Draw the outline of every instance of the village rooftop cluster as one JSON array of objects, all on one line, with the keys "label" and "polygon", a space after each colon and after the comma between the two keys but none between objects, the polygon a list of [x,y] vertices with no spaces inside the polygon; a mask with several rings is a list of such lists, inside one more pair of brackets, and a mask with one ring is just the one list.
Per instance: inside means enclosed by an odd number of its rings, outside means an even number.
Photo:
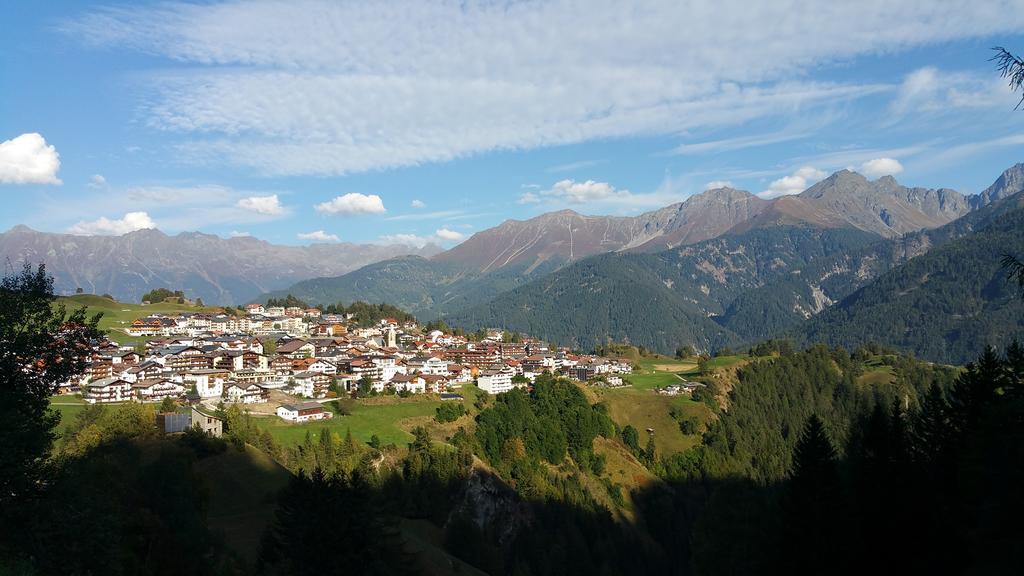
[{"label": "village rooftop cluster", "polygon": [[438,330],[425,331],[417,322],[386,318],[369,327],[360,327],[353,314],[326,314],[317,309],[270,307],[249,303],[242,314],[185,312],[139,318],[123,329],[128,335],[148,339],[144,345],[121,345],[109,340],[97,343],[86,373],[61,387],[61,393],[80,393],[87,403],[134,401],[160,402],[167,398],[186,400],[194,406],[213,408],[219,403],[264,404],[274,398],[282,400],[274,413],[287,420],[297,422],[331,417],[318,401],[344,396],[375,394],[438,394],[446,397],[470,381],[488,393],[497,394],[528,385],[544,371],[582,381],[596,381],[609,386],[622,385],[621,375],[632,371],[629,361],[594,356],[576,355],[531,338],[509,343],[503,331],[489,331],[478,342]]}]

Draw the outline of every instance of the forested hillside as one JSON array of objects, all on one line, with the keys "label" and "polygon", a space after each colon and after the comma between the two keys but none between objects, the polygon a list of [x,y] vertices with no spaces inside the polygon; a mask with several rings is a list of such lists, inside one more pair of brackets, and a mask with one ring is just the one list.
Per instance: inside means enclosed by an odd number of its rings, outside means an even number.
[{"label": "forested hillside", "polygon": [[[1008,288],[999,282],[999,250],[1020,252],[1016,221],[1024,212],[1024,194],[1001,189],[992,191],[993,202],[945,226],[883,241],[860,231],[794,226],[761,228],[651,255],[612,254],[586,259],[481,304],[453,314],[448,320],[454,325],[499,327],[536,334],[586,349],[610,340],[625,341],[667,353],[684,343],[703,351],[754,342],[786,333],[807,345],[820,340],[852,346],[873,339],[934,361],[963,362],[981,352],[987,342],[1005,343],[1018,329],[1012,315],[1000,317],[1000,303],[1013,306]],[[900,299],[904,304],[876,309],[878,315],[841,312],[854,303],[835,304],[876,281],[883,282],[857,298]],[[928,268],[936,294],[922,290],[909,297],[909,279],[890,285],[900,275],[925,274]],[[806,331],[802,322],[821,313],[823,319],[810,322]],[[957,241],[957,248],[938,250]],[[855,315],[861,320],[847,323]]]},{"label": "forested hillside", "polygon": [[931,250],[882,275],[875,281],[806,323],[793,329],[791,335],[803,342],[820,342],[850,346],[867,341],[881,342],[935,361],[960,364],[970,360],[986,345],[1005,345],[1014,338],[1024,336],[1024,306],[1014,285],[1007,282],[999,261],[1003,253],[1024,254],[1024,210],[1016,210],[998,217],[975,232]]},{"label": "forested hillside", "polygon": [[[791,279],[806,265],[870,243],[878,237],[854,230],[794,226],[758,229],[655,254],[609,254],[587,259],[502,295],[489,302],[452,315],[449,320],[452,324],[494,326],[534,334],[587,349],[609,341],[625,341],[667,353],[683,343],[704,351],[767,336],[801,318],[800,307],[816,312],[823,307],[812,286]],[[733,303],[752,291],[773,290],[780,283],[790,291],[788,300],[753,318],[737,312]]]}]

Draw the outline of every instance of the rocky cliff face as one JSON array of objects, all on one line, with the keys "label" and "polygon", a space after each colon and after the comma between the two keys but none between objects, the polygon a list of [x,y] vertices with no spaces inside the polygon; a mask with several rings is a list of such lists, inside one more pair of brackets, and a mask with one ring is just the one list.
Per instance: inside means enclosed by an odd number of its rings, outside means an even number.
[{"label": "rocky cliff face", "polygon": [[962,194],[950,189],[909,188],[901,185],[890,175],[872,181],[854,172],[842,170],[802,192],[798,197],[809,205],[852,227],[890,238],[918,230],[937,227],[948,223],[966,214],[971,208],[968,201]]},{"label": "rocky cliff face", "polygon": [[190,298],[201,298],[208,304],[230,305],[246,302],[264,292],[285,287],[306,278],[343,274],[368,264],[400,255],[413,253],[429,256],[440,250],[432,245],[419,250],[404,246],[337,244],[304,246],[279,246],[250,237],[224,239],[213,235],[198,233],[185,233],[169,236],[157,230],[142,230],[119,236],[82,236],[37,232],[22,225],[0,234],[0,258],[19,268],[24,262],[45,264],[54,281],[57,293],[72,293],[78,288],[94,293],[109,293],[119,300],[137,301],[142,294],[155,287],[183,289]]},{"label": "rocky cliff face", "polygon": [[693,196],[685,201],[634,217],[588,216],[569,210],[548,213],[525,221],[509,220],[496,227],[478,233],[458,246],[436,257],[440,261],[463,263],[477,272],[486,273],[508,266],[522,266],[527,273],[546,263],[563,264],[596,254],[634,249],[648,251],[697,242],[720,235],[739,223],[749,219],[761,211],[769,203],[747,192],[722,187]]},{"label": "rocky cliff face", "polygon": [[976,210],[991,203],[1013,195],[1024,190],[1024,163],[1019,163],[1004,171],[1001,175],[994,183],[985,190],[978,194],[969,198],[971,208]]}]

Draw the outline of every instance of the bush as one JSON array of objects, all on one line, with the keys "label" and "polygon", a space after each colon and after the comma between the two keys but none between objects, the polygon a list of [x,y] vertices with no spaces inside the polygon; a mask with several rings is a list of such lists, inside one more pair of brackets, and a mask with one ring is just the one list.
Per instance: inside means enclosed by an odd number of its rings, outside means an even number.
[{"label": "bush", "polygon": [[447,402],[441,404],[436,410],[435,420],[440,423],[448,423],[456,420],[467,413],[464,405],[460,402]]}]

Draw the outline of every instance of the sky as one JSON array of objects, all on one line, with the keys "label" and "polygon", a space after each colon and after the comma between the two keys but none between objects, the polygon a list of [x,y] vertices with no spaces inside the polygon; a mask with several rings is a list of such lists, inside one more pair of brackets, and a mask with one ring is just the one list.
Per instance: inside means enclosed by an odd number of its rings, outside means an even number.
[{"label": "sky", "polygon": [[905,184],[978,193],[1024,156],[1024,112],[989,60],[996,45],[1024,55],[1024,0],[811,2],[735,0],[462,2],[405,1],[115,2],[0,0],[0,231],[22,223],[38,230],[79,234],[121,234],[143,228],[255,236],[275,243],[364,242],[451,245],[500,222],[567,208],[586,214],[634,215],[683,200],[710,187],[731,186],[767,197],[797,193],[838,169],[853,169],[873,179],[889,173]]}]

